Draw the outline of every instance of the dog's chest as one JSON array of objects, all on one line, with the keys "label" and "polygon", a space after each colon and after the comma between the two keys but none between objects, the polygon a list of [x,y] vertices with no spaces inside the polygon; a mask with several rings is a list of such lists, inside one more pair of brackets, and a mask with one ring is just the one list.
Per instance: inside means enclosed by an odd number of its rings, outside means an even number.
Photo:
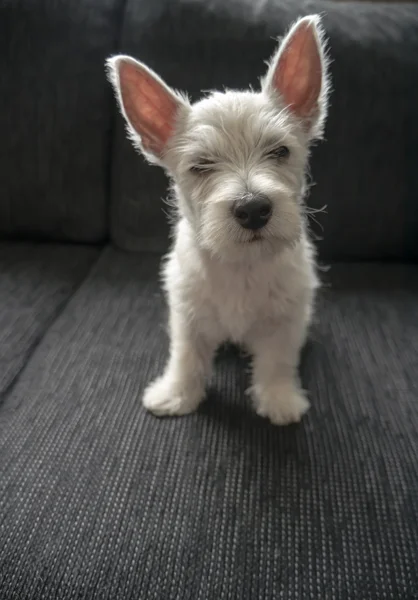
[{"label": "dog's chest", "polygon": [[209,270],[205,283],[205,301],[212,307],[214,319],[225,336],[235,341],[241,341],[248,331],[258,322],[279,318],[285,311],[285,307],[288,301],[288,293],[286,288],[280,280],[280,274],[276,269],[257,268],[235,269],[226,267]]}]

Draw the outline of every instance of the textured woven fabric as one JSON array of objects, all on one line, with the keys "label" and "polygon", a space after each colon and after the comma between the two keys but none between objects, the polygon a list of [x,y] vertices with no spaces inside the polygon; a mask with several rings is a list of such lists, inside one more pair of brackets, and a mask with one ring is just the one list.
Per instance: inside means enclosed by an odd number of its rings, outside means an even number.
[{"label": "textured woven fabric", "polygon": [[126,255],[108,250],[47,332],[0,408],[0,598],[21,600],[125,600],[129,598],[155,600],[297,599],[328,600],[410,600],[417,598],[418,414],[418,267],[345,265],[332,269],[320,298],[317,322],[302,362],[302,376],[312,398],[313,408],[300,425],[277,429],[252,413],[245,395],[246,373],[242,359],[229,349],[220,356],[208,399],[197,414],[184,418],[159,420],[145,413],[139,401],[144,385],[161,370],[166,354],[164,305],[157,280],[158,260],[154,256]]},{"label": "textured woven fabric", "polygon": [[[311,169],[314,185],[308,200],[309,205],[318,210],[328,204],[327,214],[317,215],[326,232],[312,223],[313,231],[325,239],[318,245],[325,259],[418,257],[418,116],[418,4],[333,3],[314,0],[233,0],[180,0],[175,2],[164,0],[128,0],[119,51],[133,55],[151,66],[172,86],[189,92],[193,100],[199,98],[202,90],[257,86],[265,61],[273,51],[275,41],[297,16],[317,12],[324,14],[324,25],[329,36],[333,89],[325,142],[314,148]],[[142,158],[137,156],[126,136],[122,118],[117,117],[118,126],[113,150],[112,237],[120,247],[133,250],[154,249],[165,245],[167,239],[163,199],[166,195],[167,182],[161,170],[149,167]]]},{"label": "textured woven fabric", "polygon": [[122,0],[0,0],[0,129],[2,133],[0,147],[1,183],[0,212],[0,238],[50,239],[61,241],[98,242],[108,237],[108,182],[110,131],[113,100],[104,72],[104,59],[114,51],[118,34]]},{"label": "textured woven fabric", "polygon": [[0,242],[0,405],[3,394],[11,386],[47,327],[62,309],[71,294],[86,274],[99,251],[93,248],[53,245],[17,244]]}]

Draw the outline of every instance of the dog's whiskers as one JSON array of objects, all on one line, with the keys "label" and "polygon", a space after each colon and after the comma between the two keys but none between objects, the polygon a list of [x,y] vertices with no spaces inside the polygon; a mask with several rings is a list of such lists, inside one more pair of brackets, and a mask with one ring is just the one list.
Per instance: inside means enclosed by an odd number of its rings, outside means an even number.
[{"label": "dog's whiskers", "polygon": [[318,208],[314,208],[306,206],[305,205],[304,211],[308,218],[309,219],[313,221],[321,230],[323,233],[324,229],[324,228],[322,224],[316,217],[316,215],[322,213],[326,214],[327,212],[327,205],[322,206],[324,207]]}]

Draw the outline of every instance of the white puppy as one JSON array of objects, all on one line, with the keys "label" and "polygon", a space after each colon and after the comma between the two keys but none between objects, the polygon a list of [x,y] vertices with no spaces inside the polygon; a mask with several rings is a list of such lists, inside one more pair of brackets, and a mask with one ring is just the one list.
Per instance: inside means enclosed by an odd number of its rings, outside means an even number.
[{"label": "white puppy", "polygon": [[220,343],[227,339],[242,344],[253,354],[253,381],[251,390],[257,412],[279,425],[299,421],[309,406],[297,375],[299,356],[311,318],[317,280],[312,247],[307,236],[303,201],[310,141],[321,136],[326,115],[328,90],[323,36],[318,16],[307,16],[293,25],[273,57],[259,91],[239,91],[215,92],[193,105],[183,96],[170,89],[153,71],[128,56],[115,56],[108,61],[109,73],[132,140],[149,161],[165,168],[172,179],[178,216],[174,246],[165,263],[163,274],[170,312],[170,357],[164,373],[147,388],[143,400],[145,407],[157,415],[181,415],[194,411],[204,397],[205,381],[210,371],[213,355]]}]

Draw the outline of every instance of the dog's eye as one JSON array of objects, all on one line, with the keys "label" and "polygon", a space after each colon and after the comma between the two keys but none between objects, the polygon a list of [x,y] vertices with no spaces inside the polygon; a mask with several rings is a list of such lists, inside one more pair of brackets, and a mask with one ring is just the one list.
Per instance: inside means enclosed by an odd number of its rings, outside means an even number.
[{"label": "dog's eye", "polygon": [[201,159],[189,169],[193,172],[199,174],[206,174],[211,172],[214,168],[214,163],[208,160],[202,159]]},{"label": "dog's eye", "polygon": [[276,148],[270,152],[268,154],[269,157],[274,158],[281,160],[285,159],[289,156],[290,152],[290,151],[288,147],[283,145]]}]

